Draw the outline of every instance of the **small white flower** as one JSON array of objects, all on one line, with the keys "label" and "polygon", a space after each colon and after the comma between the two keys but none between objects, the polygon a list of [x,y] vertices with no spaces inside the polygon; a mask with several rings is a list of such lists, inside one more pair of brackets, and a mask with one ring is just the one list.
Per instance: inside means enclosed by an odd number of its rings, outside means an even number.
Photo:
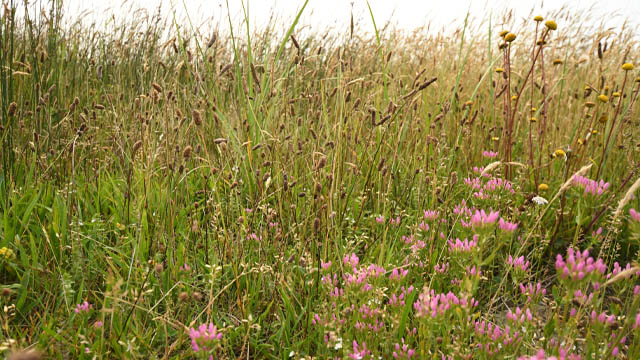
[{"label": "small white flower", "polygon": [[532,201],[538,205],[541,205],[548,204],[548,200],[540,196],[534,196],[536,197],[532,198]]},{"label": "small white flower", "polygon": [[338,338],[334,346],[334,349],[337,350],[338,350],[342,349],[343,345],[342,342],[342,338]]},{"label": "small white flower", "polygon": [[296,351],[291,351],[289,354],[289,358],[290,358],[294,357],[296,353],[294,352]]}]

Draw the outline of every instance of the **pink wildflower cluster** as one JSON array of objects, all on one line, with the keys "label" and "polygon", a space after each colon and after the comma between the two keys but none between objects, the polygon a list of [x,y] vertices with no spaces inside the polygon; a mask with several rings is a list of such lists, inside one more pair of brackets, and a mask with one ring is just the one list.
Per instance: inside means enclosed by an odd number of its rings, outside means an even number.
[{"label": "pink wildflower cluster", "polygon": [[509,326],[502,328],[489,322],[483,320],[474,322],[475,333],[479,340],[476,346],[479,350],[484,352],[491,357],[495,356],[500,350],[507,346],[520,341],[522,335],[517,331],[513,332]]},{"label": "pink wildflower cluster", "polygon": [[400,268],[397,268],[393,269],[391,274],[389,275],[389,279],[392,280],[399,280],[403,278],[408,274],[408,270],[406,269]]},{"label": "pink wildflower cluster", "polygon": [[518,224],[514,222],[510,222],[505,220],[502,218],[500,218],[499,223],[499,228],[504,231],[507,232],[512,232],[516,230],[518,226]]},{"label": "pink wildflower cluster", "polygon": [[435,318],[440,315],[444,314],[454,305],[460,306],[464,308],[476,307],[479,303],[473,298],[469,299],[463,298],[459,298],[451,292],[446,293],[448,294],[440,293],[436,294],[434,290],[425,289],[419,296],[417,300],[413,305],[416,312],[416,316],[426,318],[428,317]]},{"label": "pink wildflower cluster", "polygon": [[572,178],[572,182],[574,186],[580,187],[584,188],[584,195],[590,194],[596,196],[602,195],[609,187],[610,185],[608,182],[592,180],[583,176],[576,175]]},{"label": "pink wildflower cluster", "polygon": [[423,211],[424,215],[424,219],[428,221],[432,221],[438,219],[439,215],[440,215],[439,211],[435,210],[425,210]]},{"label": "pink wildflower cluster", "polygon": [[76,305],[76,307],[74,310],[76,314],[84,313],[88,313],[92,307],[87,301],[85,301],[81,303]]},{"label": "pink wildflower cluster", "polygon": [[579,360],[582,358],[578,355],[568,354],[568,352],[561,349],[559,356],[547,356],[544,350],[539,350],[535,355],[531,356],[524,356],[518,357],[518,360]]},{"label": "pink wildflower cluster", "polygon": [[515,323],[521,324],[527,322],[532,322],[533,320],[533,315],[529,308],[523,309],[519,308],[521,307],[516,307],[515,311],[509,310],[507,314],[507,319],[510,320]]},{"label": "pink wildflower cluster", "polygon": [[506,261],[506,263],[516,269],[516,270],[527,271],[530,265],[529,261],[525,260],[524,256],[522,256],[515,258],[511,255],[509,255]]},{"label": "pink wildflower cluster", "polygon": [[499,216],[499,212],[490,210],[488,214],[485,210],[481,209],[482,210],[476,210],[474,214],[471,217],[470,222],[472,227],[481,227],[489,225],[494,223],[498,220]]},{"label": "pink wildflower cluster", "polygon": [[592,322],[605,325],[611,325],[615,323],[615,316],[613,315],[608,315],[604,312],[603,312],[599,314],[595,312],[597,311],[592,311],[591,314],[591,318]]},{"label": "pink wildflower cluster", "polygon": [[[198,352],[202,351],[206,353],[216,348],[219,342],[222,338],[222,333],[218,331],[217,327],[212,323],[207,324],[202,324],[196,329],[190,327],[189,334],[191,341],[193,351]],[[213,356],[210,356],[210,359],[213,359]]]},{"label": "pink wildflower cluster", "polygon": [[371,355],[371,351],[367,349],[365,341],[364,343],[363,341],[362,346],[358,345],[357,341],[355,339],[352,344],[353,348],[353,352],[349,353],[348,355],[350,359],[359,360],[365,359],[366,357]]},{"label": "pink wildflower cluster", "polygon": [[402,338],[402,345],[401,345],[397,343],[395,345],[395,350],[392,355],[396,359],[410,359],[414,356],[416,356],[416,353],[414,349],[410,349],[408,345],[404,343],[406,339]]},{"label": "pink wildflower cluster", "polygon": [[497,157],[498,153],[494,151],[490,151],[484,150],[482,154],[484,158],[493,158]]},{"label": "pink wildflower cluster", "polygon": [[530,302],[535,298],[546,295],[546,289],[542,288],[542,284],[538,282],[537,284],[528,283],[527,285],[522,284],[519,284],[519,289],[520,287],[521,294],[527,297],[529,302]]},{"label": "pink wildflower cluster", "polygon": [[636,220],[634,221],[640,222],[640,212],[636,211],[635,209],[631,208],[629,212],[630,212],[631,219]]},{"label": "pink wildflower cluster", "polygon": [[405,300],[409,294],[411,294],[414,290],[414,289],[413,285],[410,285],[407,289],[403,286],[401,287],[401,291],[399,296],[394,293],[390,296],[389,300],[389,304],[393,306],[404,306],[405,304]]},{"label": "pink wildflower cluster", "polygon": [[451,253],[464,252],[469,252],[473,251],[477,248],[478,240],[479,236],[475,233],[471,241],[467,239],[461,240],[457,237],[455,241],[449,240],[447,241],[449,246],[449,250]]},{"label": "pink wildflower cluster", "polygon": [[384,328],[384,322],[380,319],[383,313],[381,309],[362,304],[358,310],[362,321],[356,321],[355,326],[356,330],[367,330],[372,331],[377,333]]},{"label": "pink wildflower cluster", "polygon": [[447,263],[438,264],[434,265],[434,268],[435,272],[440,274],[444,273],[448,271],[450,267],[449,262],[445,262]]},{"label": "pink wildflower cluster", "polygon": [[590,274],[595,273],[604,274],[606,271],[606,266],[601,259],[594,260],[589,254],[588,250],[584,250],[583,252],[573,250],[573,248],[569,248],[567,252],[567,258],[565,262],[561,254],[557,254],[555,266],[561,279],[570,279],[574,281],[580,281]]}]

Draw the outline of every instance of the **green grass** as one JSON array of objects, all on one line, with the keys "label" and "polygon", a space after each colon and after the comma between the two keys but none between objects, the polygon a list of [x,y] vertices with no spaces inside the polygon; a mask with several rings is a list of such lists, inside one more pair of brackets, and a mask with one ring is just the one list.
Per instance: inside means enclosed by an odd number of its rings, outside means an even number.
[{"label": "green grass", "polygon": [[[544,349],[548,355],[567,351],[588,358],[608,357],[616,350],[631,359],[640,355],[640,343],[634,324],[639,302],[633,291],[637,277],[616,278],[615,262],[636,267],[640,228],[630,209],[639,209],[640,129],[637,28],[606,30],[580,24],[581,14],[565,10],[544,17],[558,19],[558,31],[549,32],[542,56],[535,57],[535,23],[498,16],[480,22],[468,14],[462,28],[436,34],[376,27],[374,6],[366,22],[324,33],[300,29],[298,22],[308,2],[301,2],[297,17],[287,26],[272,24],[263,29],[225,19],[214,42],[190,22],[141,16],[134,22],[111,21],[102,28],[64,17],[60,2],[50,2],[43,17],[31,6],[20,17],[12,1],[0,17],[0,111],[1,116],[0,233],[0,348],[6,356],[31,348],[47,358],[209,358],[192,349],[188,329],[211,321],[224,335],[211,352],[217,358],[346,358],[365,342],[373,355],[389,359],[403,341],[422,358],[514,358]],[[556,253],[566,257],[568,247],[588,249],[608,267],[607,274],[592,274],[580,281],[565,281],[555,270]],[[422,317],[413,305],[429,297],[427,288],[436,294],[452,292],[459,300],[477,299],[478,306],[455,306],[434,318]],[[496,346],[496,340],[477,332],[474,321],[522,329],[512,342],[493,354],[473,349],[480,343]],[[465,227],[464,203],[470,211],[494,209],[505,220],[519,224],[515,232],[504,232],[496,225]],[[611,184],[601,196],[590,196],[570,181],[577,171],[590,164],[583,176]],[[506,67],[498,33],[505,28],[518,35],[510,47],[510,68]],[[479,245],[470,253],[453,251],[446,241],[477,237]],[[533,311],[533,320],[513,324],[506,314],[517,307]],[[519,285],[540,283],[547,294],[528,298],[520,293]],[[523,272],[505,263],[509,255],[524,256],[530,268]],[[490,180],[510,183],[476,197],[475,180],[482,188]],[[591,311],[616,315],[615,324],[603,325],[591,320]],[[514,164],[494,163],[484,177],[472,169],[509,158]],[[510,116],[514,119],[510,146],[505,127]],[[423,210],[439,210],[437,219],[424,219]],[[86,300],[92,306],[87,313],[73,311]],[[342,260],[353,255],[360,259],[356,268]],[[408,269],[408,274],[394,280],[393,269]],[[636,63],[636,70],[623,72],[622,62]],[[576,289],[594,297],[581,303]],[[404,306],[392,302],[405,290]],[[610,96],[607,104],[595,99],[600,93]],[[520,99],[507,99],[504,85]],[[497,151],[497,158],[483,157],[483,151]],[[535,195],[550,201],[536,206]],[[363,285],[349,276],[364,276]],[[330,296],[337,286],[344,295]],[[364,269],[380,269],[378,277]],[[376,314],[367,319],[360,310]],[[399,216],[400,225],[388,223]]]}]

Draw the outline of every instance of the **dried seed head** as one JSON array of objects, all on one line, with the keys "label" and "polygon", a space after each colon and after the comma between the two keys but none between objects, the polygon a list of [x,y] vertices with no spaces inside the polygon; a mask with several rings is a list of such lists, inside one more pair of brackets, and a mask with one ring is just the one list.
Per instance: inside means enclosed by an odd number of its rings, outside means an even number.
[{"label": "dried seed head", "polygon": [[139,140],[135,142],[132,148],[132,156],[135,155],[138,150],[139,150],[143,143],[142,144],[142,140]]},{"label": "dried seed head", "polygon": [[549,20],[545,22],[545,26],[550,30],[557,30],[557,24],[556,22],[552,20]]},{"label": "dried seed head", "polygon": [[203,296],[199,291],[198,293],[197,291],[193,293],[192,296],[193,299],[199,302],[200,301],[202,301],[203,297]]},{"label": "dried seed head", "polygon": [[626,71],[630,71],[634,69],[634,65],[631,63],[625,63],[622,65],[622,69]]},{"label": "dried seed head", "polygon": [[152,86],[158,93],[162,93],[163,91],[163,90],[162,86],[155,82],[154,83],[153,81]]},{"label": "dried seed head", "polygon": [[593,102],[585,102],[584,106],[588,108],[591,108],[595,106],[595,103]]},{"label": "dried seed head", "polygon": [[164,269],[163,265],[161,264],[163,263],[159,263],[155,265],[155,270],[157,273],[161,273]]},{"label": "dried seed head", "polygon": [[192,112],[192,117],[194,122],[197,126],[201,126],[202,124],[202,118],[200,113],[198,110],[194,109]]},{"label": "dried seed head", "polygon": [[9,288],[2,288],[0,291],[0,297],[8,297],[12,295],[12,290]]},{"label": "dried seed head", "polygon": [[190,297],[188,293],[186,292],[181,292],[178,297],[178,298],[181,302],[185,302],[189,301]]},{"label": "dried seed head", "polygon": [[9,105],[8,110],[8,116],[11,117],[15,115],[17,108],[17,104],[15,102],[11,102]]},{"label": "dried seed head", "polygon": [[192,151],[192,147],[189,145],[187,145],[184,149],[182,154],[185,159],[190,157]]}]

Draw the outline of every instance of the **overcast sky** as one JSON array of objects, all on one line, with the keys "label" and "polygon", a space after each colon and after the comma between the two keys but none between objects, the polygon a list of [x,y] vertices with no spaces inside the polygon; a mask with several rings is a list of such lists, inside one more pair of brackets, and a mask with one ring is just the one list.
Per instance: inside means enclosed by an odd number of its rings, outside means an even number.
[{"label": "overcast sky", "polygon": [[[390,19],[400,27],[410,30],[430,22],[436,30],[453,22],[461,23],[468,9],[475,18],[487,18],[490,11],[495,14],[504,9],[513,9],[518,17],[527,16],[533,8],[535,13],[544,16],[562,7],[567,7],[573,10],[582,10],[591,9],[591,21],[607,20],[606,26],[618,26],[626,17],[635,25],[640,24],[640,0],[549,0],[545,1],[535,0],[369,0],[379,27]],[[153,12],[161,5],[165,16],[170,16],[172,6],[179,17],[183,17],[186,9],[194,22],[201,24],[206,18],[227,22],[227,0],[64,0],[66,13],[72,16],[85,11],[91,12],[87,19],[103,19],[113,14],[131,14],[130,8],[146,8]],[[330,25],[348,25],[352,9],[356,18],[369,20],[366,0],[309,0],[302,23],[319,30]],[[274,13],[284,19],[292,18],[303,3],[303,0],[243,0],[248,5],[252,24],[266,23],[269,14]],[[228,0],[231,17],[238,23],[242,16],[242,0]],[[611,13],[619,14],[615,17],[604,16]]]}]

